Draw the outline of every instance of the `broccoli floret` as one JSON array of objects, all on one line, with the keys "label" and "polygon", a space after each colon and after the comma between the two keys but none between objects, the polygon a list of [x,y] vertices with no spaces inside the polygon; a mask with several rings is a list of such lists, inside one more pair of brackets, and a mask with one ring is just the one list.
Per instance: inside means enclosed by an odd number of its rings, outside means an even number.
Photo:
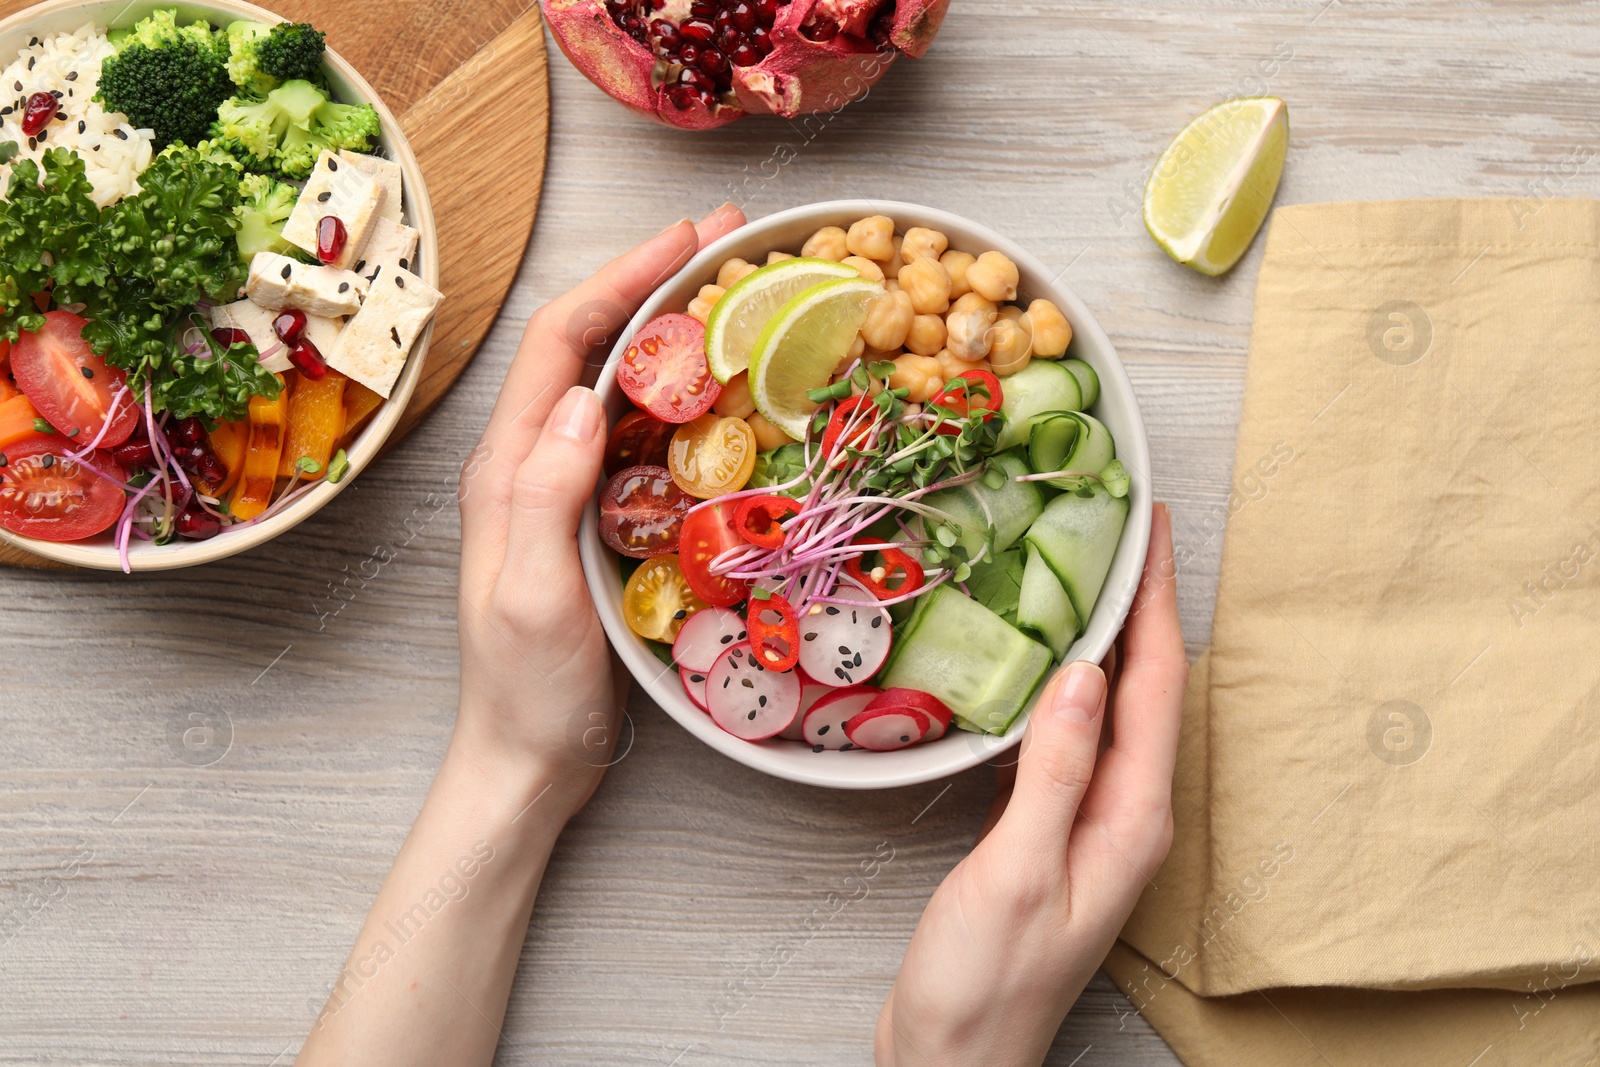
[{"label": "broccoli floret", "polygon": [[271,27],[261,22],[242,20],[230,24],[224,32],[229,46],[228,72],[233,83],[245,92],[261,97],[279,86],[280,80],[262,72],[258,63],[257,45],[271,32]]},{"label": "broccoli floret", "polygon": [[113,34],[113,41],[119,52],[134,44],[139,44],[151,49],[160,49],[181,41],[189,41],[202,50],[226,58],[227,46],[225,35],[214,32],[207,21],[200,20],[185,26],[177,25],[177,9],[158,9],[123,34]]},{"label": "broccoli floret", "polygon": [[237,242],[241,259],[247,263],[258,253],[269,252],[284,255],[297,255],[299,250],[282,237],[283,226],[293,210],[299,194],[298,188],[267,175],[254,174],[246,177],[240,182],[239,193],[242,203],[234,209],[239,222]]},{"label": "broccoli floret", "polygon": [[322,63],[325,50],[325,35],[307,23],[285,23],[273,27],[269,35],[256,46],[259,67],[262,72],[281,81],[301,80],[320,81]]},{"label": "broccoli floret", "polygon": [[234,90],[225,65],[226,51],[218,47],[207,23],[177,28],[173,11],[160,11],[135,26],[117,54],[105,59],[96,98],[110,110],[123,113],[135,127],[153,129],[158,144],[196,144],[205,138],[219,106]]},{"label": "broccoli floret", "polygon": [[371,139],[380,133],[380,119],[372,105],[345,105],[332,102],[324,92],[308,81],[297,79],[286,82],[259,102],[238,98],[227,100],[219,109],[215,135],[242,148],[258,166],[272,166],[285,177],[300,179],[308,177],[323,149],[369,151]]}]

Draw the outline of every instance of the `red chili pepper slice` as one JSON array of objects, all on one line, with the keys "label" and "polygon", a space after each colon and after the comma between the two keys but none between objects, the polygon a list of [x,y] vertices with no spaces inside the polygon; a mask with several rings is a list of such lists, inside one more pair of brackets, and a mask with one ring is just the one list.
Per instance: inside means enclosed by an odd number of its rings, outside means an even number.
[{"label": "red chili pepper slice", "polygon": [[[897,548],[875,549],[846,561],[845,568],[849,575],[864,586],[879,600],[891,599],[920,588],[924,580],[924,570],[914,557]],[[869,569],[864,566],[863,560],[872,555],[880,556],[881,563]],[[855,539],[854,544],[872,544],[876,540],[868,534]]]},{"label": "red chili pepper slice", "polygon": [[839,401],[832,414],[823,436],[822,454],[825,459],[831,459],[838,446],[858,446],[869,433],[874,421],[869,416],[859,420],[859,426],[852,432],[849,440],[841,442],[840,438],[847,424],[861,407],[873,405],[871,398],[864,396],[852,396]]},{"label": "red chili pepper slice", "polygon": [[800,513],[799,503],[790,498],[776,495],[761,495],[740,501],[736,507],[734,525],[739,534],[748,542],[761,548],[776,549],[783,547],[785,534],[778,523]]},{"label": "red chili pepper slice", "polygon": [[765,600],[753,595],[749,603],[746,625],[749,643],[756,661],[765,669],[781,672],[792,669],[799,660],[799,629],[797,615],[792,605],[781,595],[773,594]]},{"label": "red chili pepper slice", "polygon": [[[976,368],[962,372],[947,380],[944,388],[931,402],[953,411],[960,417],[966,417],[973,408],[986,413],[980,417],[986,420],[999,411],[1003,401],[1003,393],[998,377],[991,372],[980,368]],[[959,434],[960,427],[946,423],[939,427],[939,432],[947,434]]]}]

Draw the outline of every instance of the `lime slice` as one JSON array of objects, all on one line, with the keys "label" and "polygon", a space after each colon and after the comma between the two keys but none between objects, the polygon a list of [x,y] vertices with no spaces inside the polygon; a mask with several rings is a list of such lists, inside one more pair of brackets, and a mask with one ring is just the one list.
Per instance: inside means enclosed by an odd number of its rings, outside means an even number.
[{"label": "lime slice", "polygon": [[835,369],[847,355],[866,317],[870,302],[885,291],[880,283],[858,277],[828,281],[812,286],[783,305],[762,330],[750,356],[749,385],[757,409],[769,421],[797,440],[806,437],[809,419],[819,405],[807,396],[808,391],[828,385]]},{"label": "lime slice", "polygon": [[834,261],[817,258],[793,258],[760,268],[730,287],[716,303],[706,325],[706,354],[713,376],[723,384],[749,367],[751,353],[761,332],[775,313],[787,302],[809,288],[827,280],[857,277],[859,272],[853,267]]},{"label": "lime slice", "polygon": [[1279,183],[1289,135],[1286,103],[1275,97],[1234,99],[1216,106],[1189,124],[1165,150],[1151,175],[1145,191],[1144,218],[1147,229],[1163,249],[1178,262],[1212,277],[1226,272],[1241,258],[1264,220]]}]

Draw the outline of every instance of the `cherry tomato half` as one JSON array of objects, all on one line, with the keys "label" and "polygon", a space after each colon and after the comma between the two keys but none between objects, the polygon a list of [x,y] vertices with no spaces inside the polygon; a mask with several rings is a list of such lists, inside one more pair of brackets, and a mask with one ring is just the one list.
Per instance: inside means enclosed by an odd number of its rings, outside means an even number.
[{"label": "cherry tomato half", "polygon": [[[872,399],[866,396],[852,396],[839,401],[832,414],[823,435],[822,450],[823,458],[831,458],[838,447],[859,447],[870,432],[875,420],[870,413],[858,414],[860,408],[873,405]],[[840,441],[846,426],[853,422],[855,426],[847,440]]]},{"label": "cherry tomato half", "polygon": [[[865,587],[878,599],[886,600],[903,595],[921,587],[924,580],[924,570],[918,561],[907,553],[897,548],[873,549],[863,555],[846,560],[845,571]],[[877,539],[864,535],[855,539],[854,544],[882,543]]]},{"label": "cherry tomato half", "polygon": [[671,644],[687,619],[707,606],[692,590],[685,580],[676,555],[669,553],[649,558],[630,576],[623,593],[623,614],[630,628],[643,637]]},{"label": "cherry tomato half", "polygon": [[128,393],[112,412],[112,399],[127,378],[122,370],[110,368],[80,335],[88,320],[60,310],[47,313],[44,328],[36,333],[23,332],[12,348],[10,362],[16,383],[50,425],[82,446],[94,440],[110,413],[111,425],[99,443],[106,448],[126,442],[139,420],[140,407]]},{"label": "cherry tomato half", "polygon": [[706,412],[719,396],[722,387],[711,374],[704,350],[704,325],[686,314],[666,314],[653,319],[642,328],[624,352],[617,368],[617,381],[628,397],[639,407],[666,422],[678,424],[689,422]]},{"label": "cherry tomato half", "polygon": [[801,509],[799,503],[792,498],[774,495],[762,495],[739,500],[735,514],[735,527],[742,538],[755,546],[770,549],[782,548],[785,535],[779,524],[782,520],[798,515]]},{"label": "cherry tomato half", "polygon": [[641,465],[666,466],[669,445],[676,427],[657,418],[647,412],[635,410],[624,415],[617,423],[608,440],[604,462],[604,470],[608,477],[626,468]]},{"label": "cherry tomato half", "polygon": [[[97,534],[116,523],[127,499],[120,487],[64,454],[72,447],[60,437],[40,435],[14,443],[3,449],[5,463],[0,468],[0,527],[21,535],[54,542],[75,541]],[[97,450],[86,456],[86,462],[118,482],[125,480],[125,472],[109,454]]]},{"label": "cherry tomato half", "polygon": [[766,599],[752,598],[748,611],[747,628],[751,650],[762,667],[779,672],[790,670],[798,663],[800,636],[797,615],[792,605],[782,596],[775,593]]},{"label": "cherry tomato half", "polygon": [[730,607],[743,601],[748,596],[749,582],[712,574],[709,569],[712,561],[722,552],[747,545],[735,527],[736,505],[716,503],[696,509],[684,521],[679,542],[679,564],[691,587],[700,598],[715,606]]},{"label": "cherry tomato half", "polygon": [[[947,380],[942,391],[933,398],[933,403],[952,410],[959,416],[966,416],[973,410],[991,413],[999,412],[1003,401],[1003,393],[998,377],[991,372],[980,368],[976,368],[959,373]],[[958,434],[961,428],[948,424],[939,426],[939,433]],[[988,419],[992,414],[984,414],[981,418]]]},{"label": "cherry tomato half", "polygon": [[670,446],[667,465],[679,487],[692,496],[702,499],[711,499],[742,489],[751,477],[758,451],[754,433],[745,420],[720,416],[709,412],[676,429]]},{"label": "cherry tomato half", "polygon": [[658,466],[636,466],[619,472],[610,479],[601,491],[599,531],[602,540],[615,551],[629,557],[643,559],[662,553],[676,551],[684,518],[694,501],[681,492],[666,469]]}]

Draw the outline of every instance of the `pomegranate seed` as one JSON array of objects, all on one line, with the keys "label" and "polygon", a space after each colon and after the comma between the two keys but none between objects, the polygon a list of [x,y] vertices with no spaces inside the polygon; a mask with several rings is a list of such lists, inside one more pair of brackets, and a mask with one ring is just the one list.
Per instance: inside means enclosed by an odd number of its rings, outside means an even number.
[{"label": "pomegranate seed", "polygon": [[679,84],[698,90],[709,90],[714,88],[714,84],[709,77],[697,69],[687,67],[680,73]]},{"label": "pomegranate seed", "polygon": [[712,91],[703,89],[695,90],[695,96],[698,103],[709,110],[716,104],[716,97]]},{"label": "pomegranate seed", "polygon": [[197,445],[204,437],[204,426],[198,418],[191,417],[178,420],[174,427],[176,439],[183,444],[189,446]]},{"label": "pomegranate seed", "polygon": [[681,24],[680,29],[681,35],[693,41],[704,42],[710,42],[715,34],[715,28],[712,23],[703,19],[690,19]]},{"label": "pomegranate seed", "polygon": [[38,92],[31,95],[26,102],[22,124],[22,131],[26,136],[33,137],[45,128],[56,114],[58,106],[56,99],[50,92]]},{"label": "pomegranate seed", "polygon": [[713,21],[715,26],[719,30],[725,30],[733,27],[733,18],[731,9],[724,8],[718,12]]},{"label": "pomegranate seed", "polygon": [[326,375],[328,368],[323,356],[313,343],[303,338],[291,346],[289,357],[292,364],[304,375],[312,380],[320,380]]},{"label": "pomegranate seed", "polygon": [[700,57],[698,65],[699,69],[715,79],[719,79],[730,71],[728,58],[720,52],[715,50],[709,50]]},{"label": "pomegranate seed", "polygon": [[731,53],[731,59],[733,64],[738,67],[747,67],[758,63],[762,57],[758,49],[754,44],[747,42],[741,42]]},{"label": "pomegranate seed", "polygon": [[695,66],[702,57],[701,47],[693,43],[685,43],[679,53],[679,61],[687,66]]},{"label": "pomegranate seed", "polygon": [[651,30],[657,47],[668,52],[675,50],[682,40],[675,25],[664,19],[656,19],[651,24]]},{"label": "pomegranate seed", "polygon": [[307,328],[307,315],[302,309],[285,309],[273,320],[272,327],[275,334],[283,343],[291,345],[300,340]]},{"label": "pomegranate seed", "polygon": [[801,27],[802,34],[812,41],[823,43],[830,41],[838,35],[840,26],[831,22],[824,21],[813,25],[808,24]]},{"label": "pomegranate seed", "polygon": [[226,481],[227,475],[226,468],[214,453],[208,450],[198,456],[196,460],[196,472],[199,477],[210,486],[214,488],[220,486]]},{"label": "pomegranate seed", "polygon": [[112,456],[124,467],[146,467],[153,466],[155,462],[154,448],[148,440],[138,440],[125,443],[110,450]]},{"label": "pomegranate seed", "polygon": [[674,85],[668,91],[668,98],[678,110],[689,110],[697,101],[693,90],[683,85]]},{"label": "pomegranate seed", "polygon": [[760,56],[764,58],[771,53],[774,47],[769,30],[763,27],[752,31],[749,38],[750,42],[757,50]]},{"label": "pomegranate seed", "polygon": [[224,327],[211,330],[211,337],[219,345],[228,348],[238,345],[250,343],[250,337],[248,333],[240,329],[228,327]]},{"label": "pomegranate seed", "polygon": [[716,43],[717,48],[731,57],[737,48],[746,41],[744,37],[736,30],[729,28],[718,32]]},{"label": "pomegranate seed", "polygon": [[195,540],[204,540],[215,536],[220,530],[220,522],[204,511],[197,508],[182,512],[177,519],[177,531],[180,537]]},{"label": "pomegranate seed", "polygon": [[755,29],[759,23],[758,13],[754,6],[744,0],[741,0],[728,9],[731,21],[735,27],[745,32]]},{"label": "pomegranate seed", "polygon": [[778,6],[778,0],[756,0],[756,7],[759,18],[762,24],[769,27],[775,22]]},{"label": "pomegranate seed", "polygon": [[709,19],[715,16],[717,5],[711,0],[694,0],[690,7],[690,15],[694,18]]},{"label": "pomegranate seed", "polygon": [[338,260],[344,251],[348,238],[348,233],[344,223],[336,216],[323,216],[319,221],[317,229],[317,257],[323,264],[330,264]]}]

